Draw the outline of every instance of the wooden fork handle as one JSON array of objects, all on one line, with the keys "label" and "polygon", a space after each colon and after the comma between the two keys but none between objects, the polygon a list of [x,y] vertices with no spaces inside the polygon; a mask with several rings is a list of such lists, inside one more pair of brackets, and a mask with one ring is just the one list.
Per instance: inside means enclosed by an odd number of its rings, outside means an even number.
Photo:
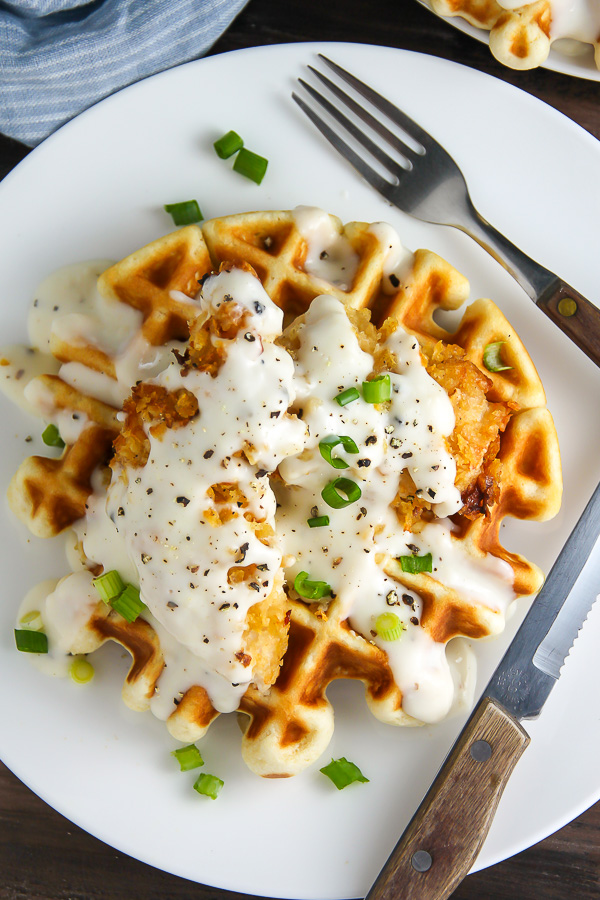
[{"label": "wooden fork handle", "polygon": [[367,896],[367,900],[445,900],[469,872],[485,840],[505,786],[517,762],[528,745],[530,738],[519,723],[496,702],[484,697],[467,724],[429,791]]},{"label": "wooden fork handle", "polygon": [[600,309],[564,281],[558,278],[535,300],[536,304],[587,356],[600,366]]}]

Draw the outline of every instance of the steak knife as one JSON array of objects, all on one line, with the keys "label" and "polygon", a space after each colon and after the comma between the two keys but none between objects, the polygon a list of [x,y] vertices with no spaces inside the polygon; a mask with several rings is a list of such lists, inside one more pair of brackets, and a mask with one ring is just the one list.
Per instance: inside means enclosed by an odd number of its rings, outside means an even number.
[{"label": "steak knife", "polygon": [[560,675],[560,670],[595,599],[571,591],[600,534],[600,483],[557,559],[536,599],[483,693],[482,697],[451,750],[436,778],[368,894],[366,900],[445,900],[469,872],[485,840],[504,789],[518,761],[531,740],[520,721],[537,718]]}]

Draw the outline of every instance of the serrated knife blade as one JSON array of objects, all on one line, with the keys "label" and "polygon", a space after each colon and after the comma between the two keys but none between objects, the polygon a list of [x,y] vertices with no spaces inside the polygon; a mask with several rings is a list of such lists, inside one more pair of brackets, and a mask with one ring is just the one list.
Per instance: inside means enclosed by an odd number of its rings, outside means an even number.
[{"label": "serrated knife blade", "polygon": [[595,598],[572,594],[572,590],[597,540],[600,530],[600,483],[564,546],[524,621],[485,689],[483,696],[495,699],[512,715],[520,719],[536,718],[560,675],[560,670]]},{"label": "serrated knife blade", "polygon": [[596,597],[572,590],[597,541],[600,530],[600,483],[560,553],[543,586],[483,693],[482,697],[451,750],[435,780],[367,896],[367,900],[446,900],[470,870],[487,835],[502,793],[515,766],[531,739],[519,721],[537,717],[561,674],[561,669]]}]

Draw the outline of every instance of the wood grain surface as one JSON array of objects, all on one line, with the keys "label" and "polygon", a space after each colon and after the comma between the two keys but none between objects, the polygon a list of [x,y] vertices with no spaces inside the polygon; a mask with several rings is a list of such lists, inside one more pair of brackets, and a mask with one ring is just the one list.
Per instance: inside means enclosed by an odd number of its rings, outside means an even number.
[{"label": "wood grain surface", "polygon": [[[600,139],[600,84],[542,69],[518,73],[503,68],[491,56],[487,47],[438,19],[413,0],[329,0],[329,4],[319,0],[252,0],[214,47],[212,53],[265,44],[318,40],[360,42],[405,48],[444,57],[491,74],[525,90],[559,110]],[[121,854],[82,831],[46,805],[0,764],[0,900],[193,900],[256,900],[250,897],[200,885],[166,874]],[[467,877],[452,895],[453,900],[594,900],[600,899],[600,803],[559,832],[536,846],[492,868]],[[28,148],[0,135],[0,178],[25,156]],[[557,760],[557,779],[562,765],[568,765],[568,760]]]}]

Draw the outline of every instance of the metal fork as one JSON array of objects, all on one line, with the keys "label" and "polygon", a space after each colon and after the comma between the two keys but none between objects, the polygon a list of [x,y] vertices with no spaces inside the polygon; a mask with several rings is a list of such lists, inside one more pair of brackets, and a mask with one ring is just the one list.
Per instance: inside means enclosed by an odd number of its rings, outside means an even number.
[{"label": "metal fork", "polygon": [[[600,367],[600,310],[562,279],[527,256],[482,217],[472,203],[464,176],[450,154],[426,131],[388,100],[320,53],[320,59],[376,109],[402,130],[419,148],[414,149],[327,77],[312,66],[307,66],[344,107],[367,124],[382,140],[377,144],[328,99],[301,78],[299,82],[313,100],[323,109],[390,174],[392,180],[383,177],[360,155],[310,106],[297,93],[292,93],[293,99],[340,154],[387,200],[403,211],[426,222],[454,226],[472,237],[506,269],[541,310],[591,359]],[[399,154],[403,162],[391,157],[383,146]]]}]

